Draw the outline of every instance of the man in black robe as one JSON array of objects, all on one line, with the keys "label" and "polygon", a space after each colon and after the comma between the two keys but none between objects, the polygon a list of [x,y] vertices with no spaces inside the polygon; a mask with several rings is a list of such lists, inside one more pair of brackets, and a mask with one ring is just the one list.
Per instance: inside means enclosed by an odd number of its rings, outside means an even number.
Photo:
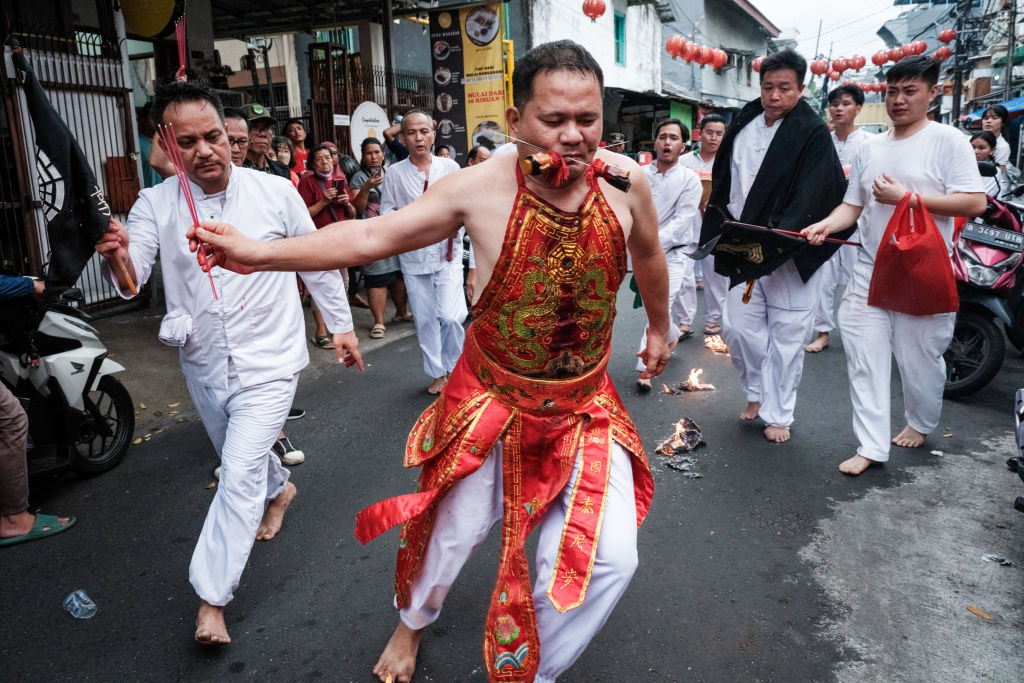
[{"label": "man in black robe", "polygon": [[[807,61],[790,49],[765,57],[760,69],[761,97],[747,104],[732,121],[720,146],[713,170],[713,188],[708,204],[725,209],[736,221],[797,231],[825,217],[842,197],[845,189],[844,175],[825,123],[802,98]],[[768,275],[761,275],[749,288],[749,303],[743,303],[745,287],[733,287],[726,298],[724,335],[748,402],[739,419],[752,420],[760,416],[766,424],[765,437],[772,442],[788,441],[803,362],[803,344],[811,330],[815,305],[819,294],[813,274],[834,251],[835,247],[803,245],[795,247],[791,257]],[[702,245],[722,233],[721,212],[708,211],[702,229]],[[716,272],[731,276],[733,286],[738,278],[721,259],[716,259]]]}]

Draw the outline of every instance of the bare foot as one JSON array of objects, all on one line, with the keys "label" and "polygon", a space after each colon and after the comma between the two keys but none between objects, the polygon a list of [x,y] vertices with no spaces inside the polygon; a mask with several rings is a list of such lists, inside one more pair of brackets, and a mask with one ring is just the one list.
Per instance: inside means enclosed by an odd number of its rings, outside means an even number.
[{"label": "bare foot", "polygon": [[763,432],[768,441],[776,443],[783,443],[790,440],[790,430],[787,428],[768,425]]},{"label": "bare foot", "polygon": [[873,465],[878,463],[858,454],[839,464],[839,468],[840,472],[853,476],[858,475]]},{"label": "bare foot", "polygon": [[270,502],[265,511],[257,532],[256,540],[265,541],[272,540],[281,529],[285,512],[298,493],[296,487],[289,481],[282,492]]},{"label": "bare foot", "polygon": [[446,384],[448,379],[447,375],[441,377],[435,378],[427,390],[428,394],[435,395],[439,395]]},{"label": "bare foot", "polygon": [[743,421],[748,421],[756,419],[759,415],[760,402],[748,402],[744,410],[739,414],[739,419]]},{"label": "bare foot", "polygon": [[925,441],[926,435],[915,430],[908,425],[904,427],[900,434],[892,438],[891,442],[896,445],[901,447],[912,448],[920,447]]},{"label": "bare foot", "polygon": [[822,351],[829,346],[830,337],[828,332],[820,332],[814,340],[804,348],[805,352],[812,353],[817,353]]},{"label": "bare foot", "polygon": [[423,631],[410,629],[400,619],[395,630],[373,669],[372,673],[382,681],[406,683],[410,681],[415,670],[417,654]]},{"label": "bare foot", "polygon": [[647,393],[651,391],[652,387],[651,380],[648,378],[644,378],[639,375],[636,381],[637,389],[638,393]]},{"label": "bare foot", "polygon": [[223,613],[223,606],[212,606],[203,599],[196,620],[196,629],[194,637],[196,641],[204,645],[222,645],[232,642],[227,631]]}]

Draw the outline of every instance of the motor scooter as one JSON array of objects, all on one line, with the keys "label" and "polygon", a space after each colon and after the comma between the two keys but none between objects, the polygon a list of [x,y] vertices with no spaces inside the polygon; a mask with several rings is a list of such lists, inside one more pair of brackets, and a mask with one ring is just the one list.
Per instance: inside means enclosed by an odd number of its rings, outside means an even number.
[{"label": "motor scooter", "polygon": [[[1010,469],[1018,474],[1024,482],[1024,389],[1018,389],[1015,398],[1015,429],[1016,455],[1007,460],[1007,464]],[[1014,508],[1024,514],[1024,496],[1018,496],[1015,501]]]},{"label": "motor scooter", "polygon": [[[1002,201],[989,197],[988,207],[981,217],[965,220],[954,242],[953,265],[960,302],[952,340],[944,355],[947,376],[943,396],[950,398],[966,396],[977,391],[989,383],[999,371],[1005,358],[1007,338],[1016,348],[1024,350],[1024,277],[1018,277],[1024,254],[1024,204],[1006,199]],[[983,162],[978,165],[983,175],[992,175],[994,164]],[[1008,195],[1015,198],[1024,194],[1023,184]]]},{"label": "motor scooter", "polygon": [[88,324],[89,317],[82,309],[84,298],[80,290],[72,288],[55,295],[48,290],[40,303],[29,297],[15,302],[6,302],[0,315],[0,380],[20,399],[29,419],[28,471],[30,475],[70,469],[82,476],[106,472],[121,462],[131,443],[135,422],[134,404],[128,390],[112,375],[125,368],[108,358],[108,352],[95,328]]}]

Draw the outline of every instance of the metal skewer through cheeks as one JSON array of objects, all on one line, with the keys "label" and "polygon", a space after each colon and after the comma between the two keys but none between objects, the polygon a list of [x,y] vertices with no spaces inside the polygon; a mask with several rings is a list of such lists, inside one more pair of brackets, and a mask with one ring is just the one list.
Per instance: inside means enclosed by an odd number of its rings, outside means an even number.
[{"label": "metal skewer through cheeks", "polygon": [[[527,156],[520,162],[522,171],[525,175],[536,176],[547,175],[549,181],[556,185],[563,183],[568,179],[567,161],[571,161],[580,165],[592,167],[595,176],[603,179],[615,188],[624,192],[629,190],[631,182],[629,176],[629,172],[595,158],[591,164],[572,158],[567,158],[551,150]],[[538,145],[504,134],[509,140],[544,150]]]}]

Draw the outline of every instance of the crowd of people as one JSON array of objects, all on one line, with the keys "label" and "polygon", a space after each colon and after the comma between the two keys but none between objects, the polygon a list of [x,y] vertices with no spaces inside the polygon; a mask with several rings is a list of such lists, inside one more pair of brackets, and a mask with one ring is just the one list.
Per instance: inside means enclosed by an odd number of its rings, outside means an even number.
[{"label": "crowd of people", "polygon": [[[947,251],[951,247],[952,217],[981,214],[986,192],[974,160],[992,160],[1005,171],[1004,110],[984,114],[984,131],[971,139],[926,117],[937,91],[938,66],[927,57],[907,57],[889,69],[886,105],[893,129],[874,137],[854,125],[865,95],[853,84],[829,92],[827,122],[803,98],[808,64],[791,49],[769,55],[760,66],[761,95],[730,117],[703,115],[694,134],[675,117],[656,123],[652,162],[642,167],[620,153],[625,135],[603,137],[602,69],[579,44],[560,40],[532,48],[516,64],[507,125],[515,143],[473,146],[463,169],[436,140],[431,113],[412,109],[378,137],[361,140],[359,161],[340,154],[332,142],[309,143],[301,120],[288,120],[275,138],[276,119],[259,103],[225,111],[214,93],[197,83],[177,82],[160,87],[150,113],[155,123],[172,123],[201,223],[182,241],[179,226],[190,223],[180,184],[155,140],[150,164],[165,180],[142,192],[124,225],[115,221],[97,247],[121,296],[130,297],[126,276],[145,283],[159,254],[168,306],[160,340],[178,347],[189,391],[221,461],[219,485],[191,561],[190,577],[200,601],[194,638],[211,646],[230,642],[224,616],[255,540],[273,539],[296,492],[285,466],[295,450],[284,433],[300,369],[308,362],[301,299],[313,294],[315,347],[333,349],[341,363],[363,367],[349,305],[361,305],[360,280],[374,319],[369,338],[385,337],[388,296],[395,307],[390,323],[415,323],[429,393],[437,396],[410,433],[404,462],[423,469],[417,493],[372,504],[358,517],[356,535],[363,543],[402,523],[395,587],[398,623],[373,671],[383,681],[410,681],[423,632],[436,618],[461,567],[495,524],[502,523],[501,563],[485,629],[488,674],[494,679],[516,669],[516,680],[553,681],[573,664],[615,607],[637,566],[636,536],[653,496],[653,482],[640,438],[607,375],[616,298],[629,258],[647,322],[637,355],[637,391],[647,392],[677,346],[693,336],[702,284],[705,335],[723,335],[745,399],[739,420],[762,420],[767,441],[783,444],[792,438],[804,357],[829,347],[837,289],[858,450],[838,467],[851,476],[888,459],[890,446],[918,447],[939,422],[944,375],[942,353],[951,339],[954,314],[913,315],[880,307],[869,298],[880,244],[897,205],[931,210]],[[806,242],[773,271],[745,282],[712,256],[704,260],[699,284],[692,254],[728,229],[723,217],[746,224],[800,230]],[[906,425],[895,437],[889,431],[890,368],[895,357],[903,385]],[[539,148],[556,152],[566,165],[538,175],[524,174],[520,162]],[[623,193],[599,177],[596,160],[628,171],[633,185]],[[523,542],[534,528],[540,528],[532,586]],[[195,250],[203,251],[215,291],[195,264]],[[860,248],[825,243],[832,234],[859,240]],[[468,270],[463,265],[464,234],[469,240]]]}]

